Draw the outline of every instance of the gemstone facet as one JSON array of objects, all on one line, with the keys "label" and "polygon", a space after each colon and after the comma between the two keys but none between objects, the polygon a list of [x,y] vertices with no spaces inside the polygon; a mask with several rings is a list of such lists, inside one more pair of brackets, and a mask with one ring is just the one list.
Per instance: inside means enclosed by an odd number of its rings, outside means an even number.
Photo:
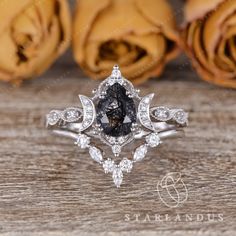
[{"label": "gemstone facet", "polygon": [[187,113],[182,110],[178,110],[174,115],[175,120],[180,124],[183,124],[187,122],[188,116],[187,118]]},{"label": "gemstone facet", "polygon": [[101,152],[100,149],[97,148],[93,146],[90,146],[89,149],[89,153],[92,159],[99,163],[101,163],[103,161],[103,157]]},{"label": "gemstone facet", "polygon": [[168,108],[164,107],[158,107],[154,112],[155,117],[159,120],[162,121],[166,121],[170,119],[171,117],[170,110]]},{"label": "gemstone facet", "polygon": [[115,167],[115,162],[109,158],[108,159],[104,161],[103,166],[105,174],[106,173],[112,173]]},{"label": "gemstone facet", "polygon": [[132,124],[136,122],[136,111],[135,104],[132,98],[128,98],[127,91],[123,86],[118,83],[116,83],[107,88],[106,95],[97,103],[97,120],[98,124],[100,124],[102,128],[104,133],[110,136],[117,137],[123,136],[129,134],[131,131]]},{"label": "gemstone facet", "polygon": [[82,149],[83,149],[87,148],[90,143],[90,137],[88,137],[88,136],[84,134],[80,134],[77,139],[76,144]]},{"label": "gemstone facet", "polygon": [[119,165],[122,171],[124,171],[128,173],[131,172],[133,166],[133,162],[130,160],[126,158],[123,158]]},{"label": "gemstone facet", "polygon": [[160,143],[160,139],[157,133],[151,133],[150,135],[146,136],[146,140],[147,144],[151,147],[155,147],[159,145]]},{"label": "gemstone facet", "polygon": [[136,161],[141,161],[145,156],[147,152],[147,147],[144,143],[144,145],[142,145],[137,148],[136,149],[133,156],[133,160]]},{"label": "gemstone facet", "polygon": [[119,167],[115,167],[113,171],[113,176],[112,174],[113,181],[116,186],[117,187],[119,188],[123,180],[123,174],[120,168]]},{"label": "gemstone facet", "polygon": [[47,121],[49,125],[55,125],[60,119],[60,111],[54,110],[50,112],[47,116]]}]

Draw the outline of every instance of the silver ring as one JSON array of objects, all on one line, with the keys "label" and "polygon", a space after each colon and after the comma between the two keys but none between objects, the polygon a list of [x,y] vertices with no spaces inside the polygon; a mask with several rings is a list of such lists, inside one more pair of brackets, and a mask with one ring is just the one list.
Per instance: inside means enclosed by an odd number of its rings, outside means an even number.
[{"label": "silver ring", "polygon": [[[97,89],[93,91],[93,97],[88,97],[83,95],[79,95],[80,100],[82,107],[70,107],[63,110],[52,110],[46,116],[46,123],[47,127],[52,129],[54,134],[74,139],[76,145],[82,149],[87,149],[92,159],[101,165],[106,173],[111,173],[115,185],[120,188],[123,178],[123,173],[128,173],[132,170],[134,163],[143,160],[146,155],[149,148],[156,148],[167,138],[182,136],[184,127],[188,125],[188,113],[182,109],[170,108],[164,106],[152,107],[150,105],[154,96],[153,92],[143,97],[139,96],[140,91],[134,88],[133,84],[122,76],[118,66],[115,65],[111,74],[108,78],[101,82]],[[122,151],[127,145],[136,140],[140,140],[143,142],[137,146],[129,158],[126,157],[120,158]],[[104,152],[94,143],[97,139],[110,147],[112,155],[107,158]],[[119,163],[116,162],[120,159]]]}]

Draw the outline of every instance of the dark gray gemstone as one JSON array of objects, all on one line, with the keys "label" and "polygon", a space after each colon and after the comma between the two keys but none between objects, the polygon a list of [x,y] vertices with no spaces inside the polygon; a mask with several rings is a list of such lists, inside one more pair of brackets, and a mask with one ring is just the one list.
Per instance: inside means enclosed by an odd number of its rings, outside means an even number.
[{"label": "dark gray gemstone", "polygon": [[130,133],[132,125],[136,120],[136,111],[135,104],[132,98],[129,98],[126,94],[126,90],[123,86],[118,83],[115,83],[107,89],[105,97],[98,102],[96,110],[97,110],[97,123],[101,125],[104,133],[110,136],[117,137],[126,135]]}]

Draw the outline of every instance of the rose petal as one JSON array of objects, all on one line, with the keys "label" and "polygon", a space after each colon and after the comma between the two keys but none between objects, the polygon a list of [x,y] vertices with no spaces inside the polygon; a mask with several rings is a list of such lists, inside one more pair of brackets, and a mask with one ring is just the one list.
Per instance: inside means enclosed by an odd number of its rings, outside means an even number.
[{"label": "rose petal", "polygon": [[53,0],[49,1],[45,0],[38,1],[38,0],[24,0],[9,3],[9,1],[5,1],[1,4],[0,11],[0,17],[4,17],[6,19],[0,22],[0,76],[1,80],[10,81],[14,82],[29,78],[42,72],[49,67],[54,60],[67,48],[70,40],[70,32],[71,30],[68,3],[64,0]]},{"label": "rose petal", "polygon": [[82,64],[85,55],[84,54],[84,49],[88,34],[92,27],[92,25],[94,21],[101,11],[102,11],[106,8],[107,8],[110,3],[110,0],[99,0],[99,4],[97,4],[97,0],[77,0],[77,4],[76,11],[73,28],[74,28],[73,37],[73,48],[76,61],[81,62]]},{"label": "rose petal", "polygon": [[[74,52],[76,60],[88,75],[96,79],[103,78],[109,75],[111,68],[117,62],[121,68],[123,75],[136,82],[141,82],[147,80],[150,76],[159,74],[167,61],[173,58],[177,53],[176,43],[178,40],[178,35],[174,28],[175,23],[169,5],[164,0],[149,0],[147,1],[135,0],[103,1],[95,6],[91,5],[91,1],[78,0],[74,26],[73,43]],[[86,24],[86,29],[79,29]],[[158,7],[157,11],[152,9]],[[148,15],[150,10],[150,16]]]},{"label": "rose petal", "polygon": [[[235,25],[236,21],[236,17],[235,13],[236,7],[236,2],[231,0],[219,3],[215,5],[207,1],[205,3],[202,1],[189,0],[186,5],[187,24],[186,25],[183,33],[184,47],[187,53],[191,58],[194,66],[200,75],[206,80],[223,86],[232,87],[236,87],[236,82],[235,78],[236,74],[236,65],[235,58],[236,54],[235,45],[235,39],[236,29]],[[192,12],[193,16],[190,22],[188,17]],[[203,17],[200,13],[201,11],[208,15]],[[200,1],[202,5],[199,5]],[[214,1],[215,4],[217,1]]]},{"label": "rose petal", "polygon": [[224,1],[225,0],[188,0],[187,3],[184,8],[185,15],[185,19],[187,23],[189,22],[193,22],[193,21],[203,17],[209,12],[215,9],[218,5]]}]

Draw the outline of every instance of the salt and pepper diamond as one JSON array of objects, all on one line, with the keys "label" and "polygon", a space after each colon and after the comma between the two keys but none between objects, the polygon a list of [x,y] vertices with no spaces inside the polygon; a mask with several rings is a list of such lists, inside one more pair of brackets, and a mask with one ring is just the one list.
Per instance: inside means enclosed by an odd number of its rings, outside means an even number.
[{"label": "salt and pepper diamond", "polygon": [[118,137],[126,135],[131,133],[132,124],[136,122],[136,112],[135,105],[133,99],[128,97],[126,93],[126,89],[118,83],[114,83],[114,84],[107,88],[106,94],[103,98],[99,100],[96,108],[97,112],[97,123],[100,124],[103,131],[106,134],[113,137]]}]

